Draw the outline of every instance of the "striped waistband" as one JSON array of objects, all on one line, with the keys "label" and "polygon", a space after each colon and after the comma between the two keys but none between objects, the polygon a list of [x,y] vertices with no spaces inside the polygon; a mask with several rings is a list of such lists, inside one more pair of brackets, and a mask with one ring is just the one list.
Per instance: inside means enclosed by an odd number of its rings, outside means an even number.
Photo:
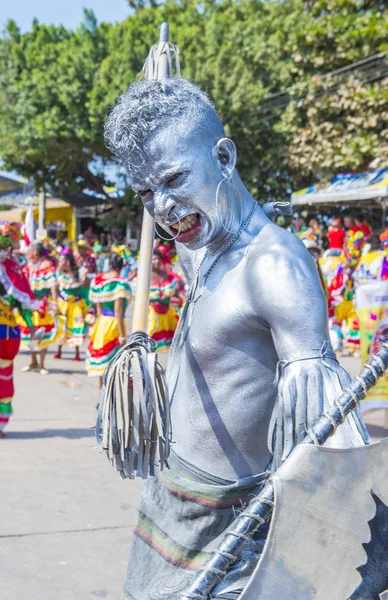
[{"label": "striped waistband", "polygon": [[254,475],[245,477],[236,481],[231,481],[216,477],[202,471],[196,467],[188,463],[171,451],[168,461],[168,467],[159,473],[159,478],[167,489],[174,495],[183,498],[192,502],[214,508],[227,508],[233,506],[241,506],[241,501],[247,499],[251,494],[255,488],[260,488],[270,476],[268,471]]}]

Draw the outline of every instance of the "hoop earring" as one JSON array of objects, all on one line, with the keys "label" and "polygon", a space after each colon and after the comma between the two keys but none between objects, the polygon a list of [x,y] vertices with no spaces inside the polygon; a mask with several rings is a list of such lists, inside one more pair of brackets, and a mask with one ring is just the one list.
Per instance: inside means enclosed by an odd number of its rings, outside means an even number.
[{"label": "hoop earring", "polygon": [[[225,177],[221,179],[217,187],[216,194],[216,199],[215,203],[216,207],[216,212],[219,220],[222,226],[227,232],[231,234],[235,234],[241,226],[243,218],[243,209],[242,198],[240,192],[236,186],[231,179],[232,175],[229,177]],[[240,201],[240,222],[239,226],[235,232],[231,231],[225,226],[223,220],[221,215],[220,217],[219,206],[219,191],[223,182],[226,182],[229,181],[237,191]]]},{"label": "hoop earring", "polygon": [[[160,234],[156,229],[156,221],[154,221],[154,228],[156,235],[160,238],[165,241],[174,241],[180,235],[181,231],[181,222],[180,218],[177,218],[179,225],[178,233],[174,237],[170,238],[166,238],[160,235]],[[176,214],[174,213],[170,213],[173,214],[176,218]]]}]

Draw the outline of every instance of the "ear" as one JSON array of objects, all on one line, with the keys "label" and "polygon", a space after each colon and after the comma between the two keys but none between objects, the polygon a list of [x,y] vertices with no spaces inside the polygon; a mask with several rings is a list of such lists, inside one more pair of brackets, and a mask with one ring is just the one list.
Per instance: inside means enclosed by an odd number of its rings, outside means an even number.
[{"label": "ear", "polygon": [[218,163],[223,179],[231,179],[236,165],[237,157],[237,152],[236,147],[234,143],[231,139],[227,138],[221,138],[217,143],[213,150],[214,154],[214,157]]}]

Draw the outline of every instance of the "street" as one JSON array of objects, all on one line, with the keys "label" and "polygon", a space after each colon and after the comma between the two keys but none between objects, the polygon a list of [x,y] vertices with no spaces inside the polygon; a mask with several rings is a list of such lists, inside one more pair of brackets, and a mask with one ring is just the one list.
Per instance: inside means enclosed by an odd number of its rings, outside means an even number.
[{"label": "street", "polygon": [[[123,580],[141,481],[122,481],[104,457],[96,451],[93,431],[98,397],[98,380],[86,377],[83,363],[72,362],[73,352],[66,349],[63,360],[53,360],[51,349],[47,363],[51,373],[45,377],[37,373],[21,373],[20,368],[28,363],[27,353],[20,354],[15,362],[15,382],[14,415],[7,430],[8,437],[1,441],[1,511],[0,534],[2,541],[0,548],[0,600],[92,600],[96,598],[119,599]],[[376,440],[385,436],[383,411],[375,411],[365,415],[372,435]],[[354,374],[358,372],[360,360],[347,358],[342,361],[344,366]]]},{"label": "street", "polygon": [[83,363],[72,362],[72,352],[67,351],[63,360],[53,360],[51,350],[47,363],[51,373],[45,377],[35,373],[20,373],[20,367],[28,362],[27,354],[20,354],[15,362],[15,381],[14,416],[7,431],[9,437],[1,441],[1,471],[2,493],[0,535],[3,539],[0,549],[1,574],[0,579],[1,600],[65,600],[103,598],[120,598],[140,485],[140,481],[122,481],[105,458],[96,451],[93,428],[95,421],[98,392],[98,379],[86,377]]}]

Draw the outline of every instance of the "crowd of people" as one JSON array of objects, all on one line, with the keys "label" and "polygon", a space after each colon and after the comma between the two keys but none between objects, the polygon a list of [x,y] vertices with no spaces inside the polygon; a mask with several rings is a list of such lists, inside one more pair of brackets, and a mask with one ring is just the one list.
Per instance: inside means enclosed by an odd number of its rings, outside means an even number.
[{"label": "crowd of people", "polygon": [[[13,381],[13,361],[20,347],[30,352],[30,362],[21,369],[47,375],[46,357],[49,346],[55,348],[54,358],[61,360],[64,345],[74,348],[74,361],[84,361],[88,376],[102,377],[106,367],[127,339],[125,312],[136,292],[137,270],[137,256],[119,239],[110,239],[104,234],[97,236],[90,227],[75,243],[45,239],[31,244],[22,252],[20,248],[21,233],[20,224],[4,222],[0,224],[0,437],[4,437],[4,429],[12,413]],[[357,286],[372,280],[388,280],[388,229],[380,234],[378,248],[371,228],[363,216],[333,217],[326,227],[316,215],[307,219],[296,215],[293,220],[292,229],[303,242],[315,261],[327,297],[331,340],[336,351],[346,351],[358,356],[360,349],[360,330],[354,298]],[[153,253],[148,321],[148,333],[153,339],[158,351],[169,350],[186,296],[186,286],[179,269],[174,244],[157,240]],[[81,351],[86,344],[86,356],[82,356]]]},{"label": "crowd of people", "polygon": [[[100,386],[105,368],[127,339],[125,312],[136,291],[137,266],[136,255],[124,244],[112,244],[109,248],[107,239],[93,239],[90,229],[73,244],[45,239],[31,244],[22,252],[20,242],[22,238],[20,223],[1,222],[0,227],[0,437],[5,437],[4,430],[12,413],[13,383],[13,362],[21,347],[30,352],[30,362],[21,369],[47,375],[46,357],[49,346],[55,348],[54,359],[61,360],[64,345],[74,348],[74,361],[85,360],[87,375],[100,377]],[[159,352],[169,349],[178,321],[180,310],[185,300],[185,284],[178,270],[174,246],[156,241],[153,255],[148,326],[148,332]],[[86,341],[86,357],[82,357],[81,348]]]},{"label": "crowd of people", "polygon": [[322,283],[328,299],[329,322],[331,339],[334,349],[338,352],[347,352],[357,357],[360,357],[360,327],[355,299],[357,287],[374,280],[384,280],[388,278],[388,266],[386,250],[388,246],[388,229],[376,236],[363,215],[338,217],[333,217],[326,228],[315,215],[307,219],[301,219],[298,214],[293,223],[294,231],[301,239],[315,260]]}]

